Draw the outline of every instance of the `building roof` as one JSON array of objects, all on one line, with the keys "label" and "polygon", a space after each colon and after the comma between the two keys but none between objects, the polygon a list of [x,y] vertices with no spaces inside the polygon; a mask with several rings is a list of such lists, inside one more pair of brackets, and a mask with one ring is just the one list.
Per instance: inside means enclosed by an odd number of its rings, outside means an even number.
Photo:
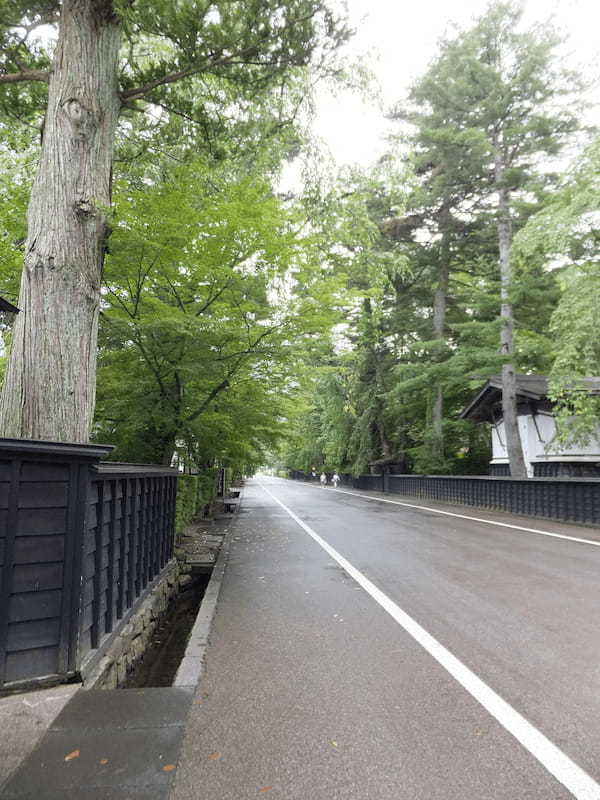
[{"label": "building roof", "polygon": [[20,309],[15,306],[4,298],[0,296],[0,311],[3,311],[16,314],[20,312]]},{"label": "building roof", "polygon": [[[461,412],[460,417],[464,419],[470,419],[476,422],[490,421],[494,423],[495,419],[493,412],[494,408],[502,399],[502,381],[501,376],[497,375],[490,378],[466,408]],[[516,375],[517,402],[524,403],[537,403],[546,399],[548,390],[548,378],[543,375]],[[586,377],[581,379],[581,388],[585,389],[589,394],[600,394],[600,377]]]}]

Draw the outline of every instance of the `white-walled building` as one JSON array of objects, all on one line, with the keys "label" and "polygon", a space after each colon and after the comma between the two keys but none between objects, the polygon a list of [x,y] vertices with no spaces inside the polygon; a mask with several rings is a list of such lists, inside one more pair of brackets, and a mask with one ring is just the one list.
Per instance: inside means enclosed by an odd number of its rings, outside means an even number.
[{"label": "white-walled building", "polygon": [[[556,427],[552,409],[552,403],[547,396],[548,386],[546,377],[538,375],[517,375],[517,388],[518,422],[524,456],[529,476],[549,477],[556,476],[591,477],[600,476],[600,424],[596,439],[587,445],[562,446],[555,441]],[[490,475],[510,475],[502,411],[502,384],[500,376],[493,376],[463,412],[460,417],[477,422],[487,422],[491,425],[492,455],[490,466]],[[585,389],[591,393],[600,394],[600,378],[585,378]]]}]

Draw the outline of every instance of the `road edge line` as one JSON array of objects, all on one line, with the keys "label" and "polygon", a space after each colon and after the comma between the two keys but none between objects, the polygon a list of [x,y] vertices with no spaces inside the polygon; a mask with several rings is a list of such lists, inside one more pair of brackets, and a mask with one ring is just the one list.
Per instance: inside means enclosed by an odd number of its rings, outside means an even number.
[{"label": "road edge line", "polygon": [[[356,497],[377,502],[386,503],[414,509],[427,511],[456,518],[463,519],[505,528],[522,531],[534,534],[571,541],[577,543],[600,547],[600,541],[550,532],[538,529],[535,529],[494,520],[490,520],[457,513],[420,505],[386,498],[369,495],[342,489],[335,489],[331,488],[329,491]],[[303,485],[309,488],[318,488],[305,483]],[[298,482],[292,481],[295,486]]]},{"label": "road edge line", "polygon": [[600,785],[531,723],[439,642],[327,542],[262,484],[258,482],[262,489],[335,561],[453,678],[560,783],[578,800],[600,800]]}]

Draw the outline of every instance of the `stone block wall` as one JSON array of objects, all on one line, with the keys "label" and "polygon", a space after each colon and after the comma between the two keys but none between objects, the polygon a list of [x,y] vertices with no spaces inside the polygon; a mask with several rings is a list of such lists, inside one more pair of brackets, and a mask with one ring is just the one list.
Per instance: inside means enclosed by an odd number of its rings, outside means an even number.
[{"label": "stone block wall", "polygon": [[179,563],[175,560],[167,569],[162,578],[143,601],[136,612],[117,635],[107,651],[89,675],[84,676],[83,689],[115,689],[124,682],[127,675],[149,646],[155,630],[167,609],[171,600],[179,593],[180,589],[190,583],[191,577],[183,571]]}]

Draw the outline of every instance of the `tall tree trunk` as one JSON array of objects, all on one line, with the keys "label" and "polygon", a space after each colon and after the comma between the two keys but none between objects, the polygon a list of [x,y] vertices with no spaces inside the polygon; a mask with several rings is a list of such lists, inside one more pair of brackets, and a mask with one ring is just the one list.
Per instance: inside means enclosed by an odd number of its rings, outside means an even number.
[{"label": "tall tree trunk", "polygon": [[39,169],[35,180],[28,210],[28,233],[19,302],[22,312],[16,319],[10,359],[0,401],[0,432],[5,436],[80,442],[88,442],[95,402],[96,354],[101,275],[108,228],[106,213],[109,206],[113,142],[120,106],[117,79],[121,27],[113,14],[111,0],[64,0],[49,92]]},{"label": "tall tree trunk", "polygon": [[[512,277],[509,256],[512,236],[509,209],[509,196],[504,181],[505,164],[500,146],[496,141],[495,170],[495,181],[498,194],[498,219],[497,224],[501,286],[501,317],[502,323],[500,335],[501,351],[503,355],[512,356],[514,351],[513,344],[513,312],[510,296]],[[528,477],[518,425],[516,379],[514,364],[512,358],[502,366],[502,409],[511,477],[524,478]]]},{"label": "tall tree trunk", "polygon": [[386,435],[385,428],[382,418],[383,410],[380,408],[378,412],[378,417],[376,422],[376,426],[379,437],[381,454],[383,459],[390,459],[392,455],[391,445]]},{"label": "tall tree trunk", "polygon": [[372,353],[375,366],[375,387],[376,395],[375,424],[379,438],[381,457],[384,459],[390,459],[392,455],[392,451],[391,444],[387,436],[384,420],[384,413],[385,409],[381,396],[385,390],[383,378],[383,365],[380,360],[380,354],[375,346]]},{"label": "tall tree trunk", "polygon": [[[434,294],[433,303],[433,330],[434,338],[438,343],[434,355],[435,361],[441,361],[445,342],[445,334],[449,272],[450,250],[449,243],[450,235],[447,229],[449,222],[449,215],[448,208],[443,207],[440,222],[443,230],[438,275],[438,284]],[[433,438],[431,452],[433,458],[437,461],[442,462],[444,455],[443,417],[443,392],[442,387],[439,383],[435,386],[432,409],[432,420]]]}]

